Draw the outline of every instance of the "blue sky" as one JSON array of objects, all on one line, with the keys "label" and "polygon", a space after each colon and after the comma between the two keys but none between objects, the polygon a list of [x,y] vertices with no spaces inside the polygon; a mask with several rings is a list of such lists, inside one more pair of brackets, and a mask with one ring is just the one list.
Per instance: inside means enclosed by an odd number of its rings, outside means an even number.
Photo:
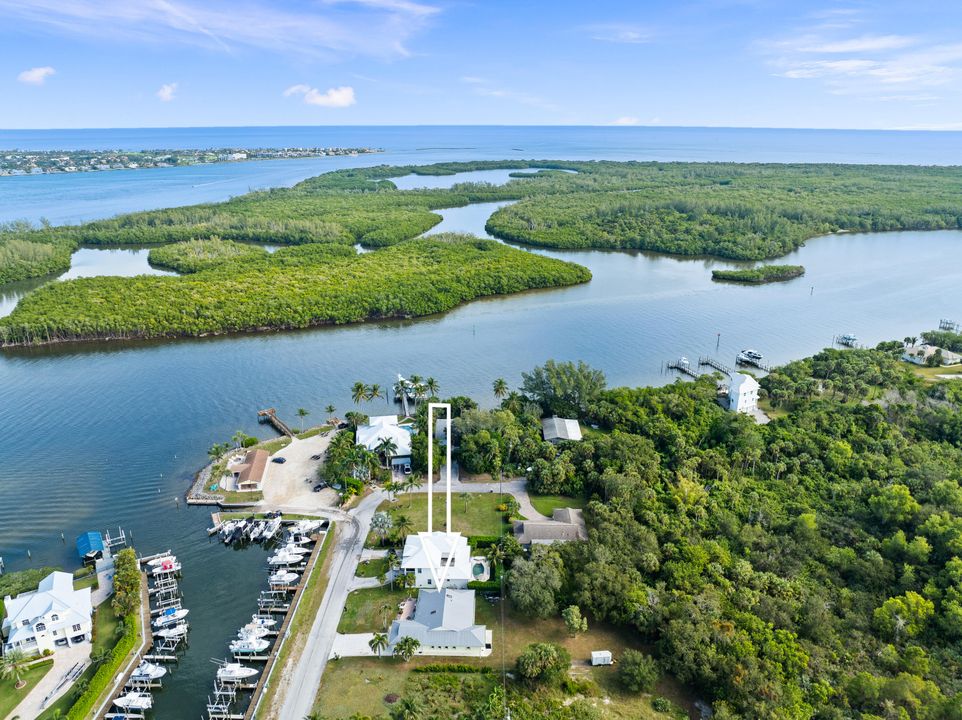
[{"label": "blue sky", "polygon": [[359,124],[635,124],[773,127],[962,129],[962,4],[933,0],[820,2],[760,0],[525,2],[437,0],[0,0],[0,128]]}]

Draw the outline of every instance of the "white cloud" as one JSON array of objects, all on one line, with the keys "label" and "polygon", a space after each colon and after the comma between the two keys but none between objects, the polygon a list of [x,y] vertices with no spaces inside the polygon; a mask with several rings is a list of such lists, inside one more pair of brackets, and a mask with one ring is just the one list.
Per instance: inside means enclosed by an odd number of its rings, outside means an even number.
[{"label": "white cloud", "polygon": [[559,107],[553,103],[547,101],[536,95],[503,87],[486,78],[473,76],[462,76],[459,80],[473,88],[474,94],[484,97],[498,98],[517,102],[521,104],[552,111],[558,111]]},{"label": "white cloud", "polygon": [[25,84],[36,85],[43,85],[48,77],[54,75],[56,71],[53,67],[47,66],[33,68],[20,72],[17,77],[18,81]]},{"label": "white cloud", "polygon": [[904,48],[916,44],[916,38],[898,35],[891,35],[873,36],[870,35],[840,40],[819,42],[799,48],[802,52],[823,53],[855,53]]},{"label": "white cloud", "polygon": [[93,37],[99,42],[115,42],[196,45],[230,53],[245,47],[267,50],[287,55],[299,55],[331,60],[357,55],[391,58],[408,56],[406,42],[426,27],[439,9],[431,5],[410,0],[322,0],[294,10],[268,0],[249,0],[240,4],[229,0],[152,0],[148,2],[130,2],[126,0],[0,0],[0,24],[15,23],[25,29],[46,31],[52,34]]},{"label": "white cloud", "polygon": [[623,116],[616,119],[610,123],[610,125],[619,126],[633,126],[640,125],[641,123],[640,119],[636,117],[630,116]]},{"label": "white cloud", "polygon": [[293,95],[302,95],[306,104],[336,108],[348,107],[356,103],[354,89],[348,85],[329,89],[324,93],[305,84],[297,84],[287,88],[283,94],[286,98]]},{"label": "white cloud", "polygon": [[155,95],[163,102],[170,102],[175,98],[175,94],[178,88],[178,83],[175,82],[171,83],[167,83],[162,85]]},{"label": "white cloud", "polygon": [[591,39],[604,42],[627,44],[640,44],[649,42],[651,38],[650,31],[638,25],[623,23],[601,23],[587,26],[583,28],[588,32]]}]

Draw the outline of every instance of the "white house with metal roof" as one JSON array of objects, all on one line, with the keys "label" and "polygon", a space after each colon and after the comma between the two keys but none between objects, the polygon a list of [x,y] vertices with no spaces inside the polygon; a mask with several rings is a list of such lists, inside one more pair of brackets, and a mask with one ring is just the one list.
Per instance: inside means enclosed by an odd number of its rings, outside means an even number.
[{"label": "white house with metal roof", "polygon": [[564,441],[579,441],[583,438],[580,426],[576,419],[553,417],[542,419],[542,424],[543,436],[545,440],[552,443],[556,443]]},{"label": "white house with metal roof", "polygon": [[356,443],[372,452],[377,452],[382,441],[387,440],[393,441],[396,447],[391,456],[391,466],[402,466],[411,462],[411,433],[407,427],[400,425],[396,415],[371,416],[367,424],[359,426],[356,433]]},{"label": "white house with metal roof", "polygon": [[743,413],[752,413],[757,410],[759,383],[750,375],[735,373],[729,385],[728,394],[728,406],[731,411]]},{"label": "white house with metal roof", "polygon": [[3,621],[4,652],[17,649],[28,655],[42,653],[46,650],[54,651],[58,646],[70,646],[90,640],[92,636],[92,616],[91,588],[74,590],[72,574],[54,571],[41,581],[36,591],[21,594],[14,598],[8,596],[3,599],[6,615]]},{"label": "white house with metal roof", "polygon": [[467,538],[457,533],[433,532],[407,535],[402,555],[401,568],[404,573],[413,573],[415,580],[415,588],[437,588],[440,582],[442,587],[465,589],[469,581],[474,580],[472,558]]},{"label": "white house with metal roof", "polygon": [[404,612],[392,624],[389,635],[389,643],[392,648],[402,637],[414,637],[420,644],[417,655],[488,656],[492,651],[492,632],[484,626],[475,623],[475,591],[453,589],[435,590],[421,589],[413,613],[407,616]]}]

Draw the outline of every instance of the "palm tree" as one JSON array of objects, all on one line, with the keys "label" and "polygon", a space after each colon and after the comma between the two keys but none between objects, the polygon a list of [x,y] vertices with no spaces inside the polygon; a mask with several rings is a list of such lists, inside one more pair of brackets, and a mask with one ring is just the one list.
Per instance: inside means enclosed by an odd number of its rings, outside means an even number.
[{"label": "palm tree", "polygon": [[366,394],[366,400],[371,401],[380,398],[384,397],[382,389],[380,385],[375,383],[367,387]]},{"label": "palm tree", "polygon": [[301,432],[305,431],[304,430],[304,419],[311,413],[304,408],[299,408],[296,412],[301,421]]},{"label": "palm tree", "polygon": [[399,657],[406,663],[410,660],[420,647],[420,641],[410,636],[406,636],[399,639],[395,645],[394,650],[394,654]]},{"label": "palm tree", "polygon": [[389,568],[391,572],[391,584],[392,592],[394,589],[394,585],[398,570],[400,570],[401,564],[400,557],[399,559],[395,553],[391,553],[389,557]]},{"label": "palm tree", "polygon": [[420,488],[420,480],[414,475],[409,475],[405,481],[405,489],[410,492],[416,490]]},{"label": "palm tree", "polygon": [[439,384],[437,380],[432,377],[428,377],[424,383],[427,390],[431,396],[437,396],[439,392]]},{"label": "palm tree", "polygon": [[327,414],[329,423],[331,421],[336,410],[336,406],[333,404],[328,404],[325,408],[325,413]]},{"label": "palm tree", "polygon": [[235,446],[240,447],[244,439],[248,436],[241,430],[237,430],[232,436],[232,441],[237,445]]},{"label": "palm tree", "polygon": [[509,389],[507,382],[502,378],[497,378],[493,383],[493,393],[497,399],[502,399],[507,396]]},{"label": "palm tree", "polygon": [[397,533],[403,540],[407,535],[413,528],[413,522],[405,514],[399,514],[394,519],[394,528]]},{"label": "palm tree", "polygon": [[417,696],[408,696],[401,699],[391,710],[391,716],[392,720],[421,720],[424,715],[424,709],[422,701]]},{"label": "palm tree", "polygon": [[392,603],[386,602],[380,606],[380,612],[382,617],[382,621],[385,629],[386,630],[388,626],[388,620],[391,614],[395,607]]},{"label": "palm tree", "polygon": [[352,385],[352,400],[357,404],[358,404],[367,397],[367,387],[363,382],[357,381]]},{"label": "palm tree", "polygon": [[354,411],[351,411],[345,414],[345,420],[356,430],[358,426],[367,422],[369,418],[366,414]]},{"label": "palm tree", "polygon": [[6,679],[13,678],[15,681],[15,689],[20,690],[27,684],[22,678],[22,674],[25,667],[28,663],[28,659],[23,651],[18,649],[13,649],[7,651],[0,659],[0,677]]},{"label": "palm tree", "polygon": [[420,375],[412,374],[408,379],[408,390],[414,400],[415,408],[416,408],[418,397],[417,391],[422,379]]},{"label": "palm tree", "polygon": [[389,464],[391,459],[397,451],[398,447],[395,441],[391,437],[380,438],[380,442],[376,446],[375,450],[383,457],[385,466]]},{"label": "palm tree", "polygon": [[506,555],[504,547],[499,543],[493,545],[489,548],[488,557],[493,568],[501,566],[505,559]]},{"label": "palm tree", "polygon": [[464,504],[464,511],[467,515],[467,507],[468,501],[470,497],[470,493],[466,492],[459,493],[459,497],[463,500]]},{"label": "palm tree", "polygon": [[368,643],[371,650],[377,653],[377,655],[380,659],[383,650],[387,648],[389,644],[388,637],[385,633],[375,633]]}]

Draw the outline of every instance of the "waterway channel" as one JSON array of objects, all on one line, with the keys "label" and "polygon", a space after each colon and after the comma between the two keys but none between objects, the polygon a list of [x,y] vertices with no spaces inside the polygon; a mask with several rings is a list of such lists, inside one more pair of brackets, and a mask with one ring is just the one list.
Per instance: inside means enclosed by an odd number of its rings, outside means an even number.
[{"label": "waterway channel", "polygon": [[[500,376],[517,386],[521,373],[550,358],[583,360],[605,371],[611,385],[672,382],[661,362],[682,355],[712,354],[729,363],[741,347],[754,346],[775,363],[810,354],[831,343],[833,335],[852,331],[867,343],[919,333],[958,310],[962,273],[962,234],[950,231],[838,235],[814,239],[782,261],[806,265],[807,275],[789,282],[756,287],[712,283],[711,269],[732,263],[629,252],[537,252],[587,265],[593,281],[581,286],[479,300],[439,317],[293,332],[124,345],[107,343],[9,351],[0,354],[0,420],[3,469],[0,479],[6,519],[0,525],[0,553],[10,570],[45,564],[75,567],[72,538],[84,530],[123,526],[143,553],[170,548],[182,559],[184,602],[191,610],[191,648],[157,699],[157,716],[177,720],[200,717],[215,669],[208,658],[224,656],[228,639],[252,612],[266,576],[262,549],[235,551],[208,541],[209,510],[176,504],[212,443],[226,440],[237,428],[262,437],[268,432],[256,424],[256,410],[276,406],[281,416],[293,421],[297,407],[306,407],[318,421],[326,404],[334,403],[341,413],[353,407],[349,389],[356,380],[390,386],[397,372],[436,377],[444,394],[465,394],[492,403],[491,382]],[[141,251],[91,249],[80,257],[88,272],[151,271]],[[484,223],[500,202],[439,211],[444,220],[432,230],[484,233]],[[361,408],[370,413],[389,410],[380,401]]]}]

